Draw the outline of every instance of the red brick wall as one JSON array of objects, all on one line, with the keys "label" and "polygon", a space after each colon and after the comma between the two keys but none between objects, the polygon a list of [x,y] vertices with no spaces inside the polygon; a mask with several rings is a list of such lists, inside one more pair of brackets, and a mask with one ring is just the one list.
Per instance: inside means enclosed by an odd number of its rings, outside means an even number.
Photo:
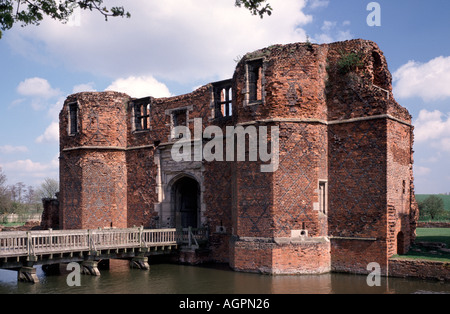
[{"label": "red brick wall", "polygon": [[330,271],[329,255],[330,251],[329,242],[325,241],[316,241],[312,240],[308,241],[290,242],[280,243],[260,241],[249,241],[239,241],[234,243],[234,256],[231,265],[234,270],[241,271],[246,271],[271,274],[310,274],[325,273]]},{"label": "red brick wall", "polygon": [[388,133],[388,149],[387,156],[388,160],[387,179],[387,191],[389,211],[389,219],[388,232],[389,240],[388,255],[389,257],[396,254],[405,254],[409,249],[411,241],[412,243],[411,234],[415,232],[410,227],[411,204],[414,200],[414,192],[411,185],[412,164],[412,158],[411,127],[395,121],[387,121]]},{"label": "red brick wall", "polygon": [[326,215],[314,208],[314,204],[319,202],[318,190],[319,186],[319,180],[328,180],[327,149],[327,129],[326,125],[319,123],[280,123],[280,147],[279,168],[274,174],[274,208],[273,215],[275,226],[275,237],[291,237],[291,230],[307,229],[309,237],[327,236],[328,232]]},{"label": "red brick wall", "polygon": [[389,275],[394,277],[413,278],[435,280],[450,281],[450,263],[448,262],[418,260],[390,259],[389,262]]}]

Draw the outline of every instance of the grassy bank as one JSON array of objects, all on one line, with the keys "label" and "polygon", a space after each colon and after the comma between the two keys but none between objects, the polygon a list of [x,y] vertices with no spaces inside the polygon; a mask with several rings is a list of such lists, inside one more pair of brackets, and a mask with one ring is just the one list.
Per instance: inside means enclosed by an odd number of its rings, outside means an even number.
[{"label": "grassy bank", "polygon": [[429,260],[450,262],[450,252],[442,252],[434,248],[428,248],[418,245],[417,243],[424,242],[436,242],[445,243],[447,249],[450,249],[450,228],[418,228],[417,232],[416,245],[412,246],[410,250],[407,254],[403,255],[396,255],[395,258],[418,259],[424,259]]}]

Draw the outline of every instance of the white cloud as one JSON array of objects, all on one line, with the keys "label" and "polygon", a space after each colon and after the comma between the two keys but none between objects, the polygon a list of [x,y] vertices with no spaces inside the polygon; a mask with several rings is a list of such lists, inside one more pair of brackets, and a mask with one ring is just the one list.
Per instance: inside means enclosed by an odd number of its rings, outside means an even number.
[{"label": "white cloud", "polygon": [[405,98],[420,97],[425,101],[429,101],[445,99],[450,97],[450,56],[446,57],[440,56],[426,63],[422,63],[411,61],[401,67],[393,73],[393,77],[395,85],[394,89],[397,98]]},{"label": "white cloud", "polygon": [[149,96],[157,97],[158,98],[163,97],[167,97],[172,96],[168,88],[165,84],[159,82],[151,76],[141,76],[139,77],[131,76],[127,78],[121,78],[114,81],[111,85],[106,88],[106,90],[122,92],[127,94],[132,97],[139,98]]},{"label": "white cloud", "polygon": [[13,178],[18,181],[26,182],[26,184],[39,184],[44,178],[51,177],[57,177],[58,175],[59,163],[58,156],[55,156],[51,161],[44,163],[40,162],[36,162],[29,159],[12,161],[13,162],[0,163],[0,167],[4,170],[8,178]]},{"label": "white cloud", "polygon": [[419,166],[414,166],[414,174],[418,176],[423,176],[428,175],[431,171],[431,169],[427,167]]},{"label": "white cloud", "polygon": [[20,82],[17,88],[17,92],[22,95],[25,96],[37,97],[46,99],[51,98],[58,95],[61,92],[57,89],[53,89],[48,81],[45,79],[37,77],[30,78],[23,80],[25,81]]},{"label": "white cloud", "polygon": [[28,78],[18,84],[16,90],[18,94],[28,97],[27,99],[20,99],[13,102],[16,104],[25,102],[29,98],[31,105],[34,110],[41,110],[46,108],[49,100],[62,94],[62,92],[58,89],[52,88],[49,82],[45,79],[37,77]]},{"label": "white cloud", "polygon": [[3,145],[5,146],[0,146],[0,153],[4,154],[8,154],[21,153],[28,152],[28,148],[24,146],[19,146]]},{"label": "white cloud", "polygon": [[10,171],[33,172],[41,172],[46,170],[49,169],[49,165],[44,164],[37,162],[33,162],[32,160],[28,159],[26,160],[19,160],[1,164],[2,168],[7,170]]},{"label": "white cloud", "polygon": [[418,118],[413,122],[415,127],[415,143],[428,146],[425,150],[432,152],[432,157],[428,157],[431,162],[435,156],[436,160],[441,154],[441,152],[446,153],[450,152],[450,114],[447,115],[437,110],[433,111],[428,111],[425,109],[420,111]]},{"label": "white cloud", "polygon": [[337,23],[338,22],[328,21],[324,21],[323,26],[321,28],[322,31],[326,32],[331,30],[336,27]]},{"label": "white cloud", "polygon": [[97,90],[94,88],[95,84],[94,82],[90,82],[88,83],[80,84],[73,87],[72,93],[85,92],[94,92]]},{"label": "white cloud", "polygon": [[420,111],[418,118],[414,121],[415,131],[415,142],[424,142],[432,140],[441,140],[446,137],[450,138],[450,116],[444,114],[438,110],[430,111],[424,109]]},{"label": "white cloud", "polygon": [[36,143],[47,143],[58,142],[59,140],[59,123],[57,122],[52,122],[48,128],[47,126],[47,128],[43,134],[36,138]]},{"label": "white cloud", "polygon": [[327,7],[329,4],[329,0],[310,0],[309,3],[310,3],[309,6],[311,9],[322,8]]},{"label": "white cloud", "polygon": [[[96,12],[83,12],[78,27],[63,25],[50,19],[43,21],[39,27],[16,28],[10,31],[7,39],[12,48],[20,53],[24,53],[36,60],[44,59],[49,63],[57,63],[78,71],[84,71],[113,78],[122,77],[151,75],[159,80],[169,80],[186,83],[195,81],[228,78],[233,74],[236,56],[274,44],[304,41],[306,36],[302,26],[313,21],[311,16],[303,13],[307,0],[270,0],[274,14],[263,19],[253,16],[245,8],[236,8],[231,0],[167,0],[163,1],[129,1],[125,4],[121,3],[132,15],[131,19],[111,18],[107,22]],[[116,1],[111,1],[107,4],[114,5]]]},{"label": "white cloud", "polygon": [[325,20],[322,25],[321,29],[322,33],[314,35],[313,41],[319,43],[332,43],[330,42],[349,40],[353,38],[353,35],[349,29],[342,29],[350,26],[350,21],[345,21],[339,25],[337,21],[331,21]]},{"label": "white cloud", "polygon": [[450,137],[445,137],[447,138],[442,138],[438,144],[438,147],[440,147],[440,149],[444,150],[442,151],[450,152]]}]

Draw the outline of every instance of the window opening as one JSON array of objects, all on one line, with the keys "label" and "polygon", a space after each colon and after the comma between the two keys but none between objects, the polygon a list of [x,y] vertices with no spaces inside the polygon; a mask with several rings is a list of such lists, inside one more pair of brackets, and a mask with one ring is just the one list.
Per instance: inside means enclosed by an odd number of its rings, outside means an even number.
[{"label": "window opening", "polygon": [[233,81],[229,80],[218,82],[214,84],[214,100],[215,114],[215,118],[228,117],[232,117],[232,82]]},{"label": "window opening", "polygon": [[143,99],[135,100],[134,103],[135,129],[136,131],[140,131],[149,130],[150,128],[150,111],[151,107],[150,100],[148,97]]},{"label": "window opening", "polygon": [[320,181],[319,184],[319,211],[323,213],[323,214],[327,214],[327,182],[325,181]]},{"label": "window opening", "polygon": [[263,77],[262,68],[263,64],[262,59],[247,62],[248,86],[249,98],[249,102],[257,102],[262,101],[262,75]]},{"label": "window opening", "polygon": [[185,109],[179,109],[181,110],[176,110],[172,112],[173,125],[174,127],[181,126],[187,126],[187,110]]},{"label": "window opening", "polygon": [[72,135],[76,135],[78,132],[78,103],[72,103],[70,104],[69,105],[69,134]]}]

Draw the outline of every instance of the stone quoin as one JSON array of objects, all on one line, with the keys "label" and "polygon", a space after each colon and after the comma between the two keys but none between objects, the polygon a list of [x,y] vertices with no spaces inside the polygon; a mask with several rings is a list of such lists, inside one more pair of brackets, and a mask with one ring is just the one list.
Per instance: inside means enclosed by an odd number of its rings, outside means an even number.
[{"label": "stone quoin", "polygon": [[[59,229],[118,228],[141,226],[148,228],[209,228],[208,250],[195,253],[189,259],[227,263],[235,270],[273,274],[315,274],[333,271],[368,274],[367,265],[374,262],[379,264],[383,275],[388,274],[388,259],[394,254],[406,252],[414,238],[418,211],[414,196],[413,171],[413,130],[410,113],[395,101],[392,91],[392,79],[383,53],[375,43],[363,39],[321,45],[302,43],[275,45],[246,54],[237,64],[231,79],[205,85],[188,94],[166,98],[149,97],[136,99],[119,92],[85,92],[68,96],[60,114],[60,168]],[[174,128],[185,125],[193,135],[195,121],[201,122],[202,132],[211,125],[222,131],[220,136],[226,137],[226,128],[254,126],[257,131],[278,128],[278,156],[276,172],[262,172],[261,167],[271,162],[259,159],[250,161],[250,145],[245,145],[245,160],[225,158],[226,147],[211,148],[211,141],[220,137],[216,134],[189,141],[194,155],[197,140],[212,153],[223,152],[223,160],[198,158],[174,161],[170,149],[181,139]],[[266,132],[268,144],[275,140],[270,132]]]}]

